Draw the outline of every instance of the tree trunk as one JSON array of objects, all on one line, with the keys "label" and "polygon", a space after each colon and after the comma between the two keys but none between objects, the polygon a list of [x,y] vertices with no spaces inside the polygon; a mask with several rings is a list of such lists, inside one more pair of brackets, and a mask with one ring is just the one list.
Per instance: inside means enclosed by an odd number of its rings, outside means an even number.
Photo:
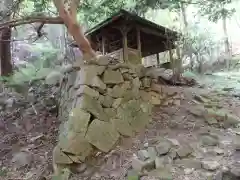
[{"label": "tree trunk", "polygon": [[176,80],[180,81],[182,73],[182,59],[180,49],[178,46],[176,49],[177,58],[176,61],[178,62],[175,63],[177,68],[176,69],[176,73],[175,71],[176,75]]},{"label": "tree trunk", "polygon": [[188,25],[187,19],[186,12],[185,4],[184,3],[180,3],[180,7],[181,13],[183,19],[184,27],[185,31],[187,29]]},{"label": "tree trunk", "polygon": [[12,67],[11,58],[11,48],[10,44],[11,36],[11,28],[4,28],[0,33],[0,53],[1,71],[1,75],[3,76],[7,76],[11,74],[13,69]]},{"label": "tree trunk", "polygon": [[[188,31],[188,23],[187,19],[186,10],[185,4],[181,2],[180,5],[180,10],[182,18],[184,25],[183,29],[184,33],[187,33]],[[192,52],[192,47],[187,44],[184,43],[183,46],[184,51],[187,52],[189,53],[187,53],[190,59],[191,69],[192,72],[193,70],[193,66],[194,62]]]},{"label": "tree trunk", "polygon": [[[1,75],[3,76],[7,76],[11,74],[13,69],[12,67],[11,56],[11,44],[10,46],[11,38],[11,28],[9,27],[5,27],[7,28],[3,28],[0,32],[0,53],[1,71]],[[11,0],[4,0],[0,5],[2,6],[0,12],[2,13],[2,17],[0,17],[2,21],[3,22],[7,21],[11,19],[11,13],[8,12],[8,9],[13,9],[11,8],[13,5],[13,1]]]},{"label": "tree trunk", "polygon": [[225,52],[227,56],[226,62],[226,66],[227,70],[229,70],[230,64],[231,53],[229,40],[227,30],[227,19],[225,15],[223,15],[223,20],[222,18],[223,22],[223,26],[224,36],[224,40]]}]

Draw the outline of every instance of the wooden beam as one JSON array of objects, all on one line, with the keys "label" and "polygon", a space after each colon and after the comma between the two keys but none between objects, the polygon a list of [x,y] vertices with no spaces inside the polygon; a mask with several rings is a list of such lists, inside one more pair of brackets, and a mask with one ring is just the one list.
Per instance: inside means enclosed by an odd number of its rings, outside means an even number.
[{"label": "wooden beam", "polygon": [[173,37],[170,33],[166,34],[168,33],[165,34],[155,30],[147,28],[148,27],[141,27],[143,26],[139,27],[141,31],[147,34],[151,34],[162,38],[165,39],[175,39],[174,36]]}]

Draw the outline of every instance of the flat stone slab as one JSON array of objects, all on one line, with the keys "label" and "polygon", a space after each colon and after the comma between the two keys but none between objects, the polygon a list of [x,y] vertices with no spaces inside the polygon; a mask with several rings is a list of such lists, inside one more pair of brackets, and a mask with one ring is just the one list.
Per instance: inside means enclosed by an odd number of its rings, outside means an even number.
[{"label": "flat stone slab", "polygon": [[82,66],[81,69],[82,71],[90,73],[96,75],[102,75],[102,74],[106,68],[106,66],[101,66],[92,64],[90,65]]},{"label": "flat stone slab", "polygon": [[114,101],[114,99],[110,96],[108,95],[102,96],[102,94],[99,98],[100,103],[104,106],[103,107],[107,108],[111,108]]},{"label": "flat stone slab", "polygon": [[120,71],[118,70],[114,70],[109,69],[105,70],[105,71],[103,75],[103,82],[106,84],[119,84],[124,82],[123,76],[122,75]]},{"label": "flat stone slab", "polygon": [[88,71],[84,69],[81,69],[78,73],[78,75],[75,85],[87,85],[91,87],[95,87],[103,91],[106,89],[106,84],[104,84],[102,80],[101,80],[97,74],[98,74],[98,72]]},{"label": "flat stone slab", "polygon": [[68,153],[72,155],[78,156],[80,160],[84,161],[86,157],[90,155],[93,149],[91,145],[86,139],[83,134],[79,133],[75,133],[71,131],[69,132],[68,132],[66,136],[62,136],[59,142],[59,146],[63,152]]},{"label": "flat stone slab", "polygon": [[213,171],[219,168],[220,167],[220,163],[219,163],[216,161],[203,161],[202,164],[203,168],[210,171]]},{"label": "flat stone slab", "polygon": [[148,173],[148,175],[151,177],[155,177],[160,179],[158,180],[173,180],[173,177],[171,172],[170,169],[166,168],[159,168],[157,169],[156,169]]},{"label": "flat stone slab", "polygon": [[202,164],[201,161],[194,159],[179,159],[174,162],[178,165],[185,166],[183,167],[188,168],[201,169],[202,168]]},{"label": "flat stone slab", "polygon": [[53,162],[57,164],[72,164],[73,162],[66,154],[62,152],[59,146],[56,146],[53,151]]},{"label": "flat stone slab", "polygon": [[86,135],[86,139],[89,140],[87,141],[99,149],[104,152],[109,152],[114,146],[118,140],[120,136],[116,129],[114,127],[111,123],[105,122],[95,119],[90,125],[88,129],[88,131]]},{"label": "flat stone slab", "polygon": [[80,108],[92,114],[97,118],[103,121],[109,121],[108,117],[105,113],[102,106],[101,105],[99,101],[95,100],[89,96],[88,95],[84,95],[80,97],[79,97],[76,103],[77,103],[76,107],[80,109]]},{"label": "flat stone slab", "polygon": [[93,98],[98,99],[99,95],[99,92],[91,88],[86,85],[80,85],[79,89],[76,91],[76,95],[79,96],[83,95],[84,94],[85,94]]},{"label": "flat stone slab", "polygon": [[132,137],[135,135],[135,131],[134,130],[127,120],[123,119],[119,119],[115,118],[113,119],[111,119],[111,121],[116,129],[120,134],[125,136]]},{"label": "flat stone slab", "polygon": [[170,150],[171,149],[171,145],[170,142],[162,142],[160,143],[156,146],[157,155],[158,153],[159,156],[167,154]]},{"label": "flat stone slab", "polygon": [[193,150],[191,147],[186,145],[187,146],[181,146],[181,147],[177,149],[177,154],[180,158],[184,158],[187,157],[192,154]]},{"label": "flat stone slab", "polygon": [[78,133],[82,133],[84,135],[86,134],[87,130],[91,115],[83,110],[78,108],[73,108],[69,115],[69,119],[67,123],[67,129],[65,130],[72,131]]},{"label": "flat stone slab", "polygon": [[[129,124],[134,132],[138,132],[142,130],[151,120],[151,118],[148,113],[142,111],[146,111],[148,108],[145,106],[140,106],[142,105],[142,101],[140,100],[131,100],[126,103],[121,105],[117,110],[117,118],[123,121],[124,124]],[[123,131],[125,131],[123,128],[120,133]]]}]

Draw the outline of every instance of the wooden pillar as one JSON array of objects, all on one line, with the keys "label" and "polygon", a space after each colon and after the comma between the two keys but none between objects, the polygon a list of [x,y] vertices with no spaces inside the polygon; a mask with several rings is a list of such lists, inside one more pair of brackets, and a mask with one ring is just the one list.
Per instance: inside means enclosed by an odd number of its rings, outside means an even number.
[{"label": "wooden pillar", "polygon": [[128,46],[127,42],[128,44],[127,39],[127,31],[123,31],[122,36],[123,34],[123,58],[124,62],[127,62],[128,60]]},{"label": "wooden pillar", "polygon": [[122,36],[123,44],[123,58],[124,62],[128,62],[128,42],[127,35],[129,31],[131,28],[132,27],[128,27],[125,25],[120,26],[122,27],[118,27],[121,32]]},{"label": "wooden pillar", "polygon": [[160,67],[160,64],[159,53],[156,54],[157,62],[157,66]]},{"label": "wooden pillar", "polygon": [[140,29],[141,28],[137,27],[137,47],[139,54],[140,61],[142,59],[142,55],[141,44],[141,34]]},{"label": "wooden pillar", "polygon": [[102,37],[102,42],[101,40],[102,44],[101,47],[102,45],[102,54],[105,55],[106,54],[105,45],[106,39],[104,35]]}]

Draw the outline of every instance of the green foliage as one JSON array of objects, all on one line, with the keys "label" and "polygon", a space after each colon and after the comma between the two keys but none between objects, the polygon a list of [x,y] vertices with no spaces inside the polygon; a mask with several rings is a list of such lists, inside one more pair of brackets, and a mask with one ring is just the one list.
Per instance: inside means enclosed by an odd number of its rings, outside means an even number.
[{"label": "green foliage", "polygon": [[37,12],[44,12],[48,5],[48,0],[32,0],[34,4],[34,11]]},{"label": "green foliage", "polygon": [[25,83],[27,83],[31,81],[45,78],[55,67],[55,64],[58,51],[45,45],[46,46],[45,48],[43,43],[42,45],[33,46],[33,50],[40,51],[42,52],[42,54],[39,58],[32,60],[31,59],[31,63],[27,63],[25,67],[20,68],[14,71],[13,75],[9,77],[0,77],[0,81],[10,86],[21,85]]},{"label": "green foliage", "polygon": [[213,35],[206,29],[201,29],[201,28],[198,24],[194,24],[196,25],[191,26],[188,28],[188,32],[184,39],[185,39],[187,44],[192,47],[192,51],[195,55],[200,54],[208,54],[208,51],[216,45],[216,43],[211,36]]},{"label": "green foliage", "polygon": [[207,16],[209,20],[213,22],[217,22],[219,20],[223,18],[227,18],[231,17],[236,10],[235,9],[228,6],[231,2],[232,4],[232,0],[199,0],[200,9],[199,11],[201,15],[206,16]]},{"label": "green foliage", "polygon": [[6,169],[0,169],[0,177],[6,177],[8,172]]}]

